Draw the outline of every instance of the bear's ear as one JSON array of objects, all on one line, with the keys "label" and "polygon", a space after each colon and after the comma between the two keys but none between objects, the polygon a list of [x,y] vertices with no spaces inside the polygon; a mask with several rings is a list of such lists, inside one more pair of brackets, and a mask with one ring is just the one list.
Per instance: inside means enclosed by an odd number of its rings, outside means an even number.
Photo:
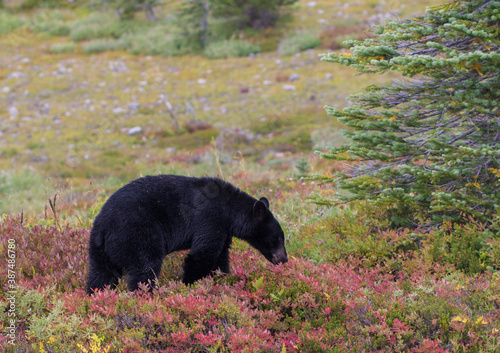
[{"label": "bear's ear", "polygon": [[260,200],[261,201],[265,204],[268,209],[270,204],[269,201],[266,197],[261,197]]},{"label": "bear's ear", "polygon": [[253,213],[254,217],[257,221],[262,221],[266,220],[269,211],[264,202],[260,200],[259,200],[254,203],[253,209]]}]

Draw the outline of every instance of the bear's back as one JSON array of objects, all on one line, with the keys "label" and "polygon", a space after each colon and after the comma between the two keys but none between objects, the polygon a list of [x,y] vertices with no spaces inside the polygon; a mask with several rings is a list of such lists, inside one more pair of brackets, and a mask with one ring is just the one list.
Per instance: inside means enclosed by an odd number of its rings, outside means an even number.
[{"label": "bear's back", "polygon": [[146,176],[132,181],[115,192],[103,205],[100,216],[109,220],[115,219],[117,220],[126,218],[128,224],[150,222],[168,222],[177,217],[191,217],[199,213],[207,213],[220,212],[222,208],[226,207],[230,200],[238,200],[239,206],[251,206],[255,199],[232,185],[218,178],[205,177],[201,178],[172,175],[157,175],[155,176]]}]

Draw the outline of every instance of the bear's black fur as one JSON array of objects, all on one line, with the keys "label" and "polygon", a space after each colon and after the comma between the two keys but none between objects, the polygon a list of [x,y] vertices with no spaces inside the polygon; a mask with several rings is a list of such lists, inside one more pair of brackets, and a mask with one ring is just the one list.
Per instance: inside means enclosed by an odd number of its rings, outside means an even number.
[{"label": "bear's black fur", "polygon": [[126,273],[128,281],[128,288],[132,291],[138,288],[138,283],[152,283],[159,275],[164,257],[173,251],[191,249],[185,260],[183,283],[190,284],[218,269],[225,273],[229,273],[229,249],[233,236],[243,239],[258,250],[271,262],[275,264],[287,262],[287,255],[284,244],[284,234],[278,222],[269,210],[269,201],[264,197],[258,200],[226,182],[216,178],[198,178],[172,175],[145,176],[133,181],[116,191],[106,202],[94,222],[89,241],[89,255],[90,267],[87,288],[89,294],[108,285],[112,286],[116,285],[119,277]]}]

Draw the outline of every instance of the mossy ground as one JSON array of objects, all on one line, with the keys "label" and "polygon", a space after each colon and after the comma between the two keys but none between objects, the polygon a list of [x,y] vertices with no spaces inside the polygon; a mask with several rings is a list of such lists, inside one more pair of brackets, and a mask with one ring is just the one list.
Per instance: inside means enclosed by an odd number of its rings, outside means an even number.
[{"label": "mossy ground", "polygon": [[[212,168],[215,148],[211,141],[219,136],[219,151],[227,177],[231,178],[232,163],[239,158],[247,159],[247,169],[252,175],[259,163],[276,170],[277,179],[293,176],[295,160],[305,155],[314,166],[313,148],[344,142],[338,131],[343,127],[325,114],[322,105],[344,106],[349,94],[359,91],[367,82],[367,78],[353,75],[352,71],[319,61],[317,55],[324,50],[317,49],[282,58],[275,52],[267,52],[250,57],[210,60],[201,56],[164,57],[154,56],[135,56],[119,50],[92,55],[85,54],[80,44],[76,43],[74,52],[55,54],[51,52],[52,45],[66,42],[68,37],[53,37],[36,31],[45,28],[50,19],[55,18],[59,21],[74,21],[89,15],[84,10],[50,9],[21,15],[32,26],[22,27],[0,37],[0,78],[1,116],[0,167],[4,176],[28,174],[35,175],[32,189],[40,191],[25,200],[22,193],[7,184],[3,190],[0,212],[38,214],[49,195],[58,192],[61,196],[83,194],[92,186],[102,186],[107,193],[118,184],[106,182],[113,177],[124,183],[144,173],[174,170],[195,175],[213,175],[219,172]],[[319,1],[313,9],[304,1],[295,6],[294,20],[284,22],[284,27],[275,31],[279,36],[293,28],[317,32],[323,27],[335,26],[335,19],[340,17],[354,22],[390,9],[390,5],[376,7],[368,1],[359,1],[346,6]],[[210,124],[211,128],[190,133],[182,127],[194,120]],[[165,99],[170,102],[181,129],[174,132],[174,124],[165,106]],[[251,132],[253,138],[234,139],[234,129]],[[142,132],[128,137],[127,130],[140,125]],[[291,74],[298,74],[298,81],[288,82]],[[283,89],[283,85],[293,85],[293,91]],[[388,78],[371,77],[374,83]],[[277,36],[267,30],[265,37]],[[323,23],[322,18],[328,18],[328,24]],[[397,11],[408,12],[408,7]],[[80,200],[72,199],[74,205]]]}]

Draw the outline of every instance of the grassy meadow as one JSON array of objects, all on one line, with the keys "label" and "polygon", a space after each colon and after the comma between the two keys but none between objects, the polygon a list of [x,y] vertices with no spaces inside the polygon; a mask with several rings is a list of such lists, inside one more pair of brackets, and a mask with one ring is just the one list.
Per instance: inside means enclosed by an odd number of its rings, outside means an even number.
[{"label": "grassy meadow", "polygon": [[[350,2],[299,0],[272,30],[243,30],[228,36],[223,23],[215,23],[206,50],[194,52],[190,44],[178,40],[179,24],[172,11],[181,3],[173,0],[157,8],[158,22],[147,21],[140,12],[135,19],[120,20],[112,8],[92,2],[86,5],[69,3],[21,10],[18,3],[5,2],[6,9],[0,9],[0,272],[2,281],[0,305],[0,346],[7,352],[475,352],[500,352],[500,241],[493,231],[474,221],[460,226],[446,224],[430,233],[414,229],[389,230],[384,210],[365,203],[325,208],[308,202],[311,193],[334,194],[331,186],[301,178],[314,173],[330,173],[344,166],[319,159],[313,151],[346,143],[341,131],[344,127],[325,113],[324,104],[341,108],[349,104],[347,97],[370,84],[381,84],[400,77],[357,75],[351,69],[319,61],[318,54],[332,50],[345,50],[343,40],[368,37],[365,29],[391,18],[402,18],[422,14],[432,1],[357,0]],[[168,255],[153,293],[129,293],[122,280],[117,291],[107,290],[88,298],[84,290],[87,271],[87,243],[92,222],[110,193],[139,176],[163,173],[221,177],[256,197],[267,196],[273,212],[285,231],[290,262],[274,267],[246,243],[236,240],[231,252],[231,275],[215,274],[188,287],[181,283],[184,252]]]}]

